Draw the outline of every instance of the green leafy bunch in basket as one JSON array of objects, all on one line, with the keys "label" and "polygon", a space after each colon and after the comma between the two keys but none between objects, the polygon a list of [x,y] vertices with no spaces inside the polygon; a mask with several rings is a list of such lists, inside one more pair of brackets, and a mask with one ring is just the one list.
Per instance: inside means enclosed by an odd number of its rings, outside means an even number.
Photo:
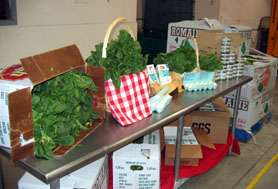
[{"label": "green leafy bunch in basket", "polygon": [[125,30],[120,30],[117,40],[112,40],[108,44],[106,51],[107,51],[107,58],[103,58],[102,55],[103,43],[97,44],[95,47],[95,51],[91,51],[91,55],[85,60],[89,66],[90,65],[100,67],[106,68],[105,80],[112,79],[113,83],[117,89],[120,89],[121,83],[120,76],[125,75],[142,72],[146,67],[148,60],[148,55],[144,56],[141,52],[141,47],[139,42],[134,40],[129,33]]},{"label": "green leafy bunch in basket", "polygon": [[[153,63],[157,65],[158,64],[168,64],[170,71],[173,71],[182,74],[185,72],[192,72],[196,67],[197,66],[196,61],[196,55],[195,51],[192,47],[182,46],[181,47],[169,53],[160,53],[154,58]],[[217,58],[214,54],[209,54],[207,55],[199,55],[199,59],[200,69],[206,71],[214,71],[217,69],[222,69],[222,64]]]},{"label": "green leafy bunch in basket", "polygon": [[92,97],[87,91],[88,89],[92,91],[98,91],[92,79],[88,75],[83,72],[78,72],[73,70],[59,76],[35,86],[32,91],[32,110],[34,127],[35,145],[34,149],[36,156],[51,159],[53,158],[53,154],[52,150],[58,145],[63,146],[69,146],[75,143],[74,137],[79,135],[80,130],[88,130],[88,126],[92,126],[92,121],[101,117],[100,115],[94,111],[92,107],[93,101]]}]

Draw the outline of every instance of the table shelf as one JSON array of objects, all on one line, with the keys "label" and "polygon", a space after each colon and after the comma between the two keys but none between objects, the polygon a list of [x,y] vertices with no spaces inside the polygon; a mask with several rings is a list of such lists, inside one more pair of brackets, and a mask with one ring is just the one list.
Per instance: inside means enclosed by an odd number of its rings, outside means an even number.
[{"label": "table shelf", "polygon": [[[150,116],[134,124],[123,127],[114,119],[111,113],[107,113],[104,122],[100,125],[87,137],[82,141],[80,146],[77,146],[62,157],[49,160],[41,159],[37,158],[33,155],[27,157],[16,163],[16,164],[36,177],[46,183],[56,182],[60,178],[108,154],[116,150],[121,148],[136,139],[160,128],[168,123],[178,119],[179,117],[187,114],[206,103],[219,96],[222,96],[240,87],[251,80],[253,79],[248,76],[242,76],[244,77],[225,81],[220,81],[216,90],[211,90],[192,92],[175,93],[171,102],[161,114],[154,113]],[[10,159],[10,150],[5,148],[0,148],[0,153]]]}]

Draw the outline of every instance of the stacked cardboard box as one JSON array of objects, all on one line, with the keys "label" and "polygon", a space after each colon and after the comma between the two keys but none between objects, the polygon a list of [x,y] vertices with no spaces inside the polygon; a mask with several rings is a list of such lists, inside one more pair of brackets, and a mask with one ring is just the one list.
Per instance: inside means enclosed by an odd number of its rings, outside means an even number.
[{"label": "stacked cardboard box", "polygon": [[[197,128],[206,132],[208,135],[211,141],[215,144],[226,144],[227,142],[228,135],[230,123],[230,118],[233,117],[230,111],[226,105],[222,97],[221,97],[214,99],[212,102],[215,108],[215,111],[211,111],[197,110],[194,111],[184,117],[184,126],[190,126],[194,128]],[[171,123],[168,125],[172,125],[177,126],[179,122],[175,121]]]},{"label": "stacked cardboard box", "polygon": [[[193,36],[194,38],[198,38],[198,35],[199,31],[204,30],[222,31],[224,27],[224,26],[220,24],[217,20],[204,18],[203,20],[195,21],[183,21],[179,22],[171,23],[168,24],[168,28],[167,47],[167,53],[172,51],[180,47],[183,43],[184,39],[188,36]],[[194,44],[192,40],[189,40],[189,44],[190,43],[193,48]]]},{"label": "stacked cardboard box", "polygon": [[[241,87],[241,93],[239,105],[239,109],[236,127],[244,130],[248,130],[268,113],[271,112],[275,85],[276,84],[277,70],[278,59],[270,56],[264,55],[266,56],[255,56],[261,59],[253,63],[253,65],[245,65],[243,74],[253,77],[253,80],[246,84]],[[234,91],[224,96],[224,99],[226,104],[229,108],[232,113],[234,111],[236,91]]]}]

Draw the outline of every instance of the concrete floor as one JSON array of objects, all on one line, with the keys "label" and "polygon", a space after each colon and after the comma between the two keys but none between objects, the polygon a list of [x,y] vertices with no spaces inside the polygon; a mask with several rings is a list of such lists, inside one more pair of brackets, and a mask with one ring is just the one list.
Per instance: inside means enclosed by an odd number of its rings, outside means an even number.
[{"label": "concrete floor", "polygon": [[[251,182],[278,151],[278,82],[277,82],[272,110],[272,118],[270,122],[263,124],[263,128],[255,135],[257,143],[256,145],[252,139],[246,143],[240,142],[241,155],[236,155],[226,156],[216,167],[205,173],[191,178],[179,188],[209,189],[238,188],[246,188]],[[4,157],[0,156],[2,165],[4,186],[5,189],[17,189],[17,182],[25,172],[19,167],[11,163]],[[267,188],[272,189],[278,189],[278,161],[277,159],[261,178],[254,187],[256,189],[263,189]]]}]

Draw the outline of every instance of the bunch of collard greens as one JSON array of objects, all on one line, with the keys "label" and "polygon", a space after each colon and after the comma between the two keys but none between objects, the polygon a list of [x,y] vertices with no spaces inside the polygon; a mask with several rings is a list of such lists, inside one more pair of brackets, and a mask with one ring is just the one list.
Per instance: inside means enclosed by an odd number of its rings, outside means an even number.
[{"label": "bunch of collard greens", "polygon": [[120,76],[134,73],[138,73],[145,69],[148,61],[148,55],[143,56],[141,53],[141,47],[139,42],[134,40],[129,33],[125,30],[120,30],[119,34],[118,39],[112,41],[108,43],[106,51],[107,53],[107,58],[102,58],[102,54],[103,42],[95,46],[95,51],[91,51],[91,55],[85,60],[89,65],[106,68],[105,80],[112,79],[113,83],[117,89],[120,89],[121,81]]},{"label": "bunch of collard greens", "polygon": [[79,135],[79,130],[88,130],[87,126],[91,126],[93,120],[100,118],[100,116],[92,109],[93,100],[91,96],[87,91],[87,89],[94,91],[97,91],[96,87],[92,79],[83,72],[77,72],[72,70],[72,71],[65,73],[34,87],[32,91],[32,104],[34,128],[35,143],[35,147],[34,149],[36,156],[51,159],[53,158],[53,153],[52,151],[57,145],[66,146],[74,144],[74,137]]},{"label": "bunch of collard greens", "polygon": [[[196,67],[196,55],[195,50],[191,47],[187,47],[183,46],[169,53],[160,53],[154,58],[153,63],[157,65],[160,64],[168,64],[170,71],[173,71],[182,74],[185,72],[192,72]],[[215,55],[211,54],[207,55],[199,55],[199,59],[200,69],[206,71],[213,71],[217,69],[222,69],[222,65],[220,61],[218,60],[217,59]]]}]

